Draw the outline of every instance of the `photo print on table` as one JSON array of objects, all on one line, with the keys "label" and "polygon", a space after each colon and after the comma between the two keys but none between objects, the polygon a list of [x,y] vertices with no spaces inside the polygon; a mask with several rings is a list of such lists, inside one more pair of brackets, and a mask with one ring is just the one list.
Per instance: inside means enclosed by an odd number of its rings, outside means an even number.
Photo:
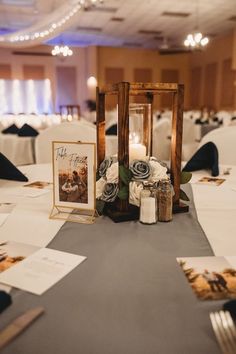
[{"label": "photo print on table", "polygon": [[69,207],[69,208],[85,210],[91,210],[95,209],[95,144],[91,143],[61,142],[53,142],[53,160],[54,202],[54,206]]},{"label": "photo print on table", "polygon": [[1,241],[0,244],[0,273],[8,269],[22,261],[30,255],[37,251],[40,248],[35,246],[16,242],[12,241]]},{"label": "photo print on table", "polygon": [[236,257],[234,256],[225,257],[221,256],[211,256],[207,257],[185,257],[177,258],[177,262],[178,262],[188,281],[192,289],[200,300],[211,300],[234,299],[236,298]]},{"label": "photo print on table", "polygon": [[226,180],[222,178],[206,177],[202,177],[197,183],[210,185],[215,186],[219,186]]},{"label": "photo print on table", "polygon": [[36,182],[29,183],[24,185],[24,187],[34,188],[39,189],[44,189],[49,187],[52,183],[43,181],[34,181]]}]

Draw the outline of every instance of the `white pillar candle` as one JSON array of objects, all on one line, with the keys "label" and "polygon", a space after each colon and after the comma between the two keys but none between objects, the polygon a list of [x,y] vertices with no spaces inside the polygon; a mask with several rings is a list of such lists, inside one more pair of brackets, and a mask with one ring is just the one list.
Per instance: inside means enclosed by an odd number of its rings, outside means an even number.
[{"label": "white pillar candle", "polygon": [[146,197],[141,199],[140,212],[140,222],[147,224],[151,224],[156,223],[157,219],[156,210],[156,202],[155,198],[151,197]]},{"label": "white pillar candle", "polygon": [[146,156],[146,148],[143,144],[137,143],[131,143],[129,146],[129,160],[130,162],[136,159],[141,160],[145,158]]}]

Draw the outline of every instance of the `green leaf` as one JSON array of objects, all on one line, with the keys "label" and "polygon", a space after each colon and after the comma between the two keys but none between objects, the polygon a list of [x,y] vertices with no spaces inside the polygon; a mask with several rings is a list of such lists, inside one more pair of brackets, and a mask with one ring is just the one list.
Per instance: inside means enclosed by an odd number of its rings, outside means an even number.
[{"label": "green leaf", "polygon": [[123,183],[127,186],[128,186],[130,181],[131,181],[132,175],[130,170],[123,165],[120,165],[119,168],[119,175]]},{"label": "green leaf", "polygon": [[99,215],[102,215],[103,214],[103,210],[105,205],[105,202],[101,200],[96,199],[96,209]]},{"label": "green leaf", "polygon": [[96,174],[96,181],[97,181],[101,178],[99,174],[99,171],[97,169]]},{"label": "green leaf", "polygon": [[180,189],[180,199],[186,201],[190,201],[187,195],[184,191]]},{"label": "green leaf", "polygon": [[122,200],[127,200],[129,196],[129,190],[128,186],[125,185],[121,187],[118,193],[118,198]]},{"label": "green leaf", "polygon": [[182,171],[181,173],[180,180],[180,184],[184,184],[188,183],[191,179],[192,177],[192,173],[188,172],[186,172]]}]

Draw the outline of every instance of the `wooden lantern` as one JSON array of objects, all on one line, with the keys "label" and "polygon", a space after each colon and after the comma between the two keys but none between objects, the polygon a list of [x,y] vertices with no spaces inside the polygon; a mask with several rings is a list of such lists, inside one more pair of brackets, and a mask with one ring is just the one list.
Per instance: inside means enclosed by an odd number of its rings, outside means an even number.
[{"label": "wooden lantern", "polygon": [[[183,115],[184,89],[184,85],[175,83],[137,83],[122,82],[105,86],[100,89],[97,87],[97,151],[98,167],[105,157],[105,97],[109,95],[116,95],[118,99],[118,158],[119,166],[123,165],[128,168],[129,166],[129,100],[130,96],[141,96],[146,97],[146,102],[152,105],[153,101],[153,96],[167,93],[173,96],[171,144],[171,163],[170,167],[171,173],[171,178],[175,193],[174,198],[174,212],[184,212],[188,211],[188,207],[180,202],[180,185],[181,165],[182,143]],[[128,201],[118,201],[108,212],[109,216],[115,221],[131,220],[138,216],[133,207],[129,205]],[[151,138],[150,151],[152,155],[152,136],[153,120],[152,122],[153,113],[151,107],[151,130],[150,134]]]}]

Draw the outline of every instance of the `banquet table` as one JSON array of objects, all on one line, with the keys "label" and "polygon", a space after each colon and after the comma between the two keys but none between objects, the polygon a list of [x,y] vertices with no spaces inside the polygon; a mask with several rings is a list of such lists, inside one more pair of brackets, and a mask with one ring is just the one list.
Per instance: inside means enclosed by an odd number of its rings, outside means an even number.
[{"label": "banquet table", "polygon": [[34,147],[35,137],[21,137],[15,134],[4,134],[0,133],[0,152],[4,154],[12,163],[18,166],[22,165],[33,164],[35,161],[34,151]]},{"label": "banquet table", "polygon": [[[190,212],[186,214],[175,214],[172,223],[160,223],[149,226],[143,225],[138,222],[127,222],[116,224],[106,217],[99,217],[94,225],[86,225],[67,222],[62,226],[61,222],[47,219],[50,206],[51,192],[35,198],[30,198],[16,191],[22,187],[22,183],[0,180],[0,201],[16,201],[17,205],[14,211],[0,229],[0,241],[9,236],[18,240],[44,246],[51,240],[47,247],[88,257],[86,261],[40,297],[16,289],[12,290],[13,304],[1,315],[0,330],[24,311],[35,306],[44,306],[46,313],[1,352],[5,354],[73,353],[94,354],[134,354],[220,354],[209,318],[209,312],[222,308],[222,301],[201,301],[196,298],[176,261],[176,257],[187,256],[212,256],[214,248],[224,256],[228,250],[232,256],[235,252],[233,236],[214,226],[215,218],[213,213],[217,212],[217,217],[222,213],[222,220],[229,210],[231,215],[227,220],[230,224],[231,230],[236,227],[235,212],[236,190],[236,167],[233,167],[225,183],[218,187],[207,186],[196,183],[202,175],[207,175],[206,171],[195,172],[192,185],[186,185],[186,191],[190,197]],[[51,179],[48,165],[22,167],[21,170],[26,173],[30,181]],[[37,213],[40,214],[40,224],[45,219],[45,226],[38,230]],[[42,235],[47,232],[51,235],[56,234],[55,238],[51,237],[47,240]],[[35,225],[35,233],[32,232],[33,224],[30,220],[31,212]],[[18,198],[12,196],[13,188]],[[50,229],[50,222],[55,225]]]}]

